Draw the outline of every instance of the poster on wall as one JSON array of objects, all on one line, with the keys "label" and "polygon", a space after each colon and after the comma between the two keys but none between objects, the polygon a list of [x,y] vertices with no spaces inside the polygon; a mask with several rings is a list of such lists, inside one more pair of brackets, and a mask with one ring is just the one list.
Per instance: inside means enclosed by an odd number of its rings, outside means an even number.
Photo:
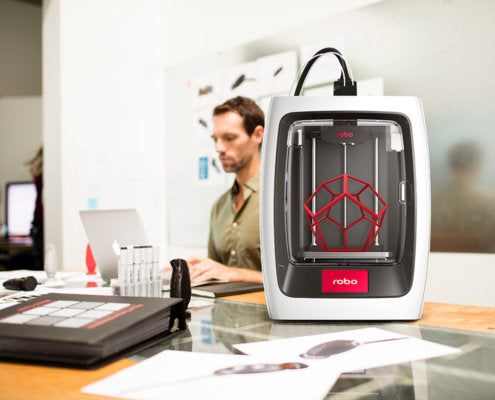
[{"label": "poster on wall", "polygon": [[284,95],[288,95],[297,74],[297,54],[295,50],[286,52],[280,53],[260,58],[257,60],[258,80],[258,96],[260,97],[279,94]]},{"label": "poster on wall", "polygon": [[208,107],[206,108],[198,109],[193,112],[192,128],[193,132],[193,140],[195,144],[203,144],[208,146],[208,148],[213,148],[214,143],[211,137],[213,129],[213,121],[212,117],[213,107]]},{"label": "poster on wall", "polygon": [[195,157],[193,158],[194,166],[193,170],[194,172],[194,186],[225,186],[227,181],[227,175],[224,171],[216,153],[214,151],[206,152],[197,151]]},{"label": "poster on wall", "polygon": [[227,99],[238,96],[243,96],[255,99],[258,97],[259,89],[257,62],[250,62],[248,63],[240,64],[229,67],[224,70],[224,88],[225,98]]},{"label": "poster on wall", "polygon": [[218,69],[203,73],[189,80],[187,83],[191,93],[191,97],[192,109],[195,109],[207,107],[213,107],[222,102],[224,90],[223,73],[221,69]]}]

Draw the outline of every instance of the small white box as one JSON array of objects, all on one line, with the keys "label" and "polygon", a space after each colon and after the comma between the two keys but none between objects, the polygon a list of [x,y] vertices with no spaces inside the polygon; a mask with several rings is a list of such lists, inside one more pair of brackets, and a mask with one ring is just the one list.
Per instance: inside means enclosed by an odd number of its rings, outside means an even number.
[{"label": "small white box", "polygon": [[127,248],[128,252],[127,259],[127,277],[128,275],[127,284],[127,295],[129,296],[133,296],[135,295],[134,290],[134,247],[132,246],[128,246]]}]

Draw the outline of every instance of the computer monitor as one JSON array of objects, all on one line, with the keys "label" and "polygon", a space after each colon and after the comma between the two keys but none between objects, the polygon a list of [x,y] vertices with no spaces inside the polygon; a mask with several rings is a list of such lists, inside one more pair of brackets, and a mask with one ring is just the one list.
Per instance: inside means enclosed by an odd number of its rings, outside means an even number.
[{"label": "computer monitor", "polygon": [[7,230],[7,238],[18,238],[29,237],[33,219],[37,193],[34,183],[25,181],[27,182],[9,182],[6,184],[5,197],[5,210]]}]

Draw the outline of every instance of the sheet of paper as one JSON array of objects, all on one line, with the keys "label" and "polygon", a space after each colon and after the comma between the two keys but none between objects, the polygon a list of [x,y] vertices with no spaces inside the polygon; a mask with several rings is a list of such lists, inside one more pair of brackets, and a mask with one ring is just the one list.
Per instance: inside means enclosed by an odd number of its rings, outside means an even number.
[{"label": "sheet of paper", "polygon": [[[366,328],[356,330],[278,340],[233,345],[236,349],[251,356],[282,357],[308,363],[312,365],[326,365],[330,370],[337,367],[343,372],[372,368],[428,358],[450,355],[460,352],[459,349],[375,328]],[[323,358],[308,358],[304,355],[311,349],[319,345],[338,340],[348,340],[358,342],[357,346],[344,352]],[[388,340],[399,338],[401,340]],[[320,351],[325,353],[324,348]]]},{"label": "sheet of paper", "polygon": [[[82,392],[128,399],[186,399],[195,398],[220,400],[243,399],[320,399],[324,398],[339,376],[339,372],[317,366],[297,369],[285,369],[276,371],[252,373],[253,368],[259,368],[259,363],[277,363],[283,360],[234,355],[172,351],[164,351],[157,355],[102,380],[82,388]],[[237,370],[245,372],[226,375],[214,375],[216,370],[238,366]],[[283,357],[284,362],[291,361],[287,357]]]},{"label": "sheet of paper", "polygon": [[191,300],[188,306],[188,311],[189,311],[193,312],[202,310],[206,308],[212,308],[214,305],[214,301]]}]

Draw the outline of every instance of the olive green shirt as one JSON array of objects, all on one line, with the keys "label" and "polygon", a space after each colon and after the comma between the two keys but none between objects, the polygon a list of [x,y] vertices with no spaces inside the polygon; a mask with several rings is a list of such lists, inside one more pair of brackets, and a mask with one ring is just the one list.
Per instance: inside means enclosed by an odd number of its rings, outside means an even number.
[{"label": "olive green shirt", "polygon": [[261,271],[260,237],[259,228],[259,194],[260,176],[259,172],[243,185],[244,202],[239,211],[235,212],[235,197],[239,190],[237,179],[231,188],[220,197],[213,205],[210,220],[210,230],[208,246],[208,257],[225,265]]}]

